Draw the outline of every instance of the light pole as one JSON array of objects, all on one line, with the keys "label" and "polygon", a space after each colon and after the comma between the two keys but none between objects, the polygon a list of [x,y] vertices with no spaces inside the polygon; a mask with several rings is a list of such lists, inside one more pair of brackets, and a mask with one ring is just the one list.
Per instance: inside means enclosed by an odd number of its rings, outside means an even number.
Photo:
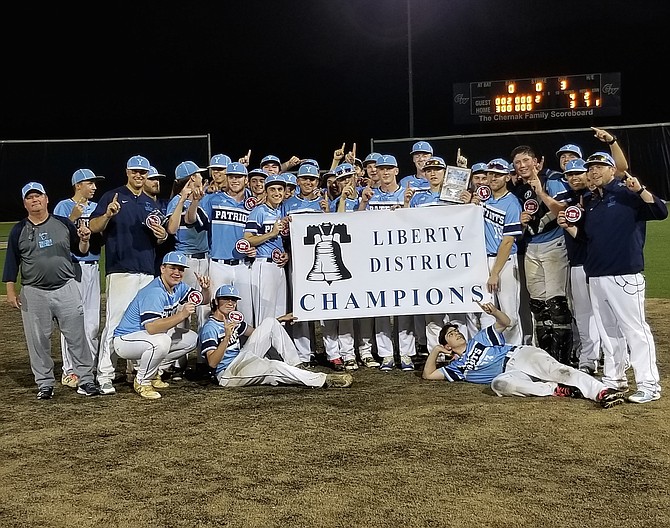
[{"label": "light pole", "polygon": [[411,13],[410,0],[407,0],[407,31],[408,47],[407,45],[408,53],[408,86],[409,108],[409,136],[410,138],[414,137],[414,111],[413,88],[413,77],[412,54],[411,20]]}]

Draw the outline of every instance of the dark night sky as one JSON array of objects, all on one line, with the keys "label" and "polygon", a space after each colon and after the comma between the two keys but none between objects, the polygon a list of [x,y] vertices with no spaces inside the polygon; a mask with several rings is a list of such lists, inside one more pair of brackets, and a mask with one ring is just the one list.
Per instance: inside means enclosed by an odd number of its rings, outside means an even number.
[{"label": "dark night sky", "polygon": [[[252,147],[252,165],[266,153],[318,158],[325,165],[342,141],[357,141],[361,157],[367,153],[370,138],[395,138],[408,136],[407,0],[313,0],[296,2],[247,0],[242,2],[188,3],[176,8],[167,3],[148,7],[136,1],[131,12],[124,4],[96,4],[95,11],[75,11],[63,3],[41,8],[26,3],[12,19],[6,15],[0,37],[3,47],[3,100],[0,109],[0,140],[161,135],[211,134],[213,152],[224,152],[236,158]],[[667,97],[648,97],[643,90],[657,78],[667,79],[669,7],[661,1],[624,1],[411,0],[415,133],[416,137],[493,132],[478,125],[457,126],[452,123],[452,83],[568,73],[622,72],[623,116],[596,123],[556,122],[554,128],[670,121]]]}]

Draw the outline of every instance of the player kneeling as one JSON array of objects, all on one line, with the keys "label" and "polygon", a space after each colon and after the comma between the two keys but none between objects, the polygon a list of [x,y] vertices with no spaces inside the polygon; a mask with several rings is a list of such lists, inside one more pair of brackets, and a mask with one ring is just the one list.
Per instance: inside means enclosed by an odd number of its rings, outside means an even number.
[{"label": "player kneeling", "polygon": [[[267,318],[255,329],[244,321],[241,313],[236,310],[237,302],[241,297],[237,289],[231,285],[222,285],[217,291],[212,302],[212,315],[200,331],[201,353],[214,371],[220,387],[235,387],[251,385],[302,385],[312,387],[325,387],[344,388],[352,385],[353,377],[349,374],[328,374],[305,370],[297,366],[301,364],[296,347],[280,322],[290,322],[295,320],[292,314],[286,314],[277,318]],[[265,356],[272,346],[283,360],[270,359]],[[244,346],[240,348],[240,336],[248,337]]]},{"label": "player kneeling", "polygon": [[[495,323],[479,332],[467,342],[456,325],[444,325],[439,336],[439,344],[431,352],[425,363],[422,378],[430,380],[464,381],[489,385],[498,396],[555,396],[584,397],[596,401],[605,409],[624,403],[624,392],[608,387],[590,375],[558,362],[545,350],[533,346],[523,345],[506,345],[502,333],[511,322],[508,316],[490,303],[481,305],[484,312],[496,318]],[[438,357],[443,354],[447,363],[438,368]]]}]

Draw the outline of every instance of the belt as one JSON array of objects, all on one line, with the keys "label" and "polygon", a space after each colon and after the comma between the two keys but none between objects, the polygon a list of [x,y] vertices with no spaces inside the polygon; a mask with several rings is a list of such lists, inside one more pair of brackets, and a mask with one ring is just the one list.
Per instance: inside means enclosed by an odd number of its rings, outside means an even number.
[{"label": "belt", "polygon": [[509,355],[514,351],[518,348],[520,348],[517,346],[513,346],[508,352],[503,362],[503,373],[506,369],[506,367],[509,360],[511,356]]},{"label": "belt", "polygon": [[252,262],[254,260],[252,259],[220,259],[212,258],[211,260],[214,262],[220,262],[227,265],[237,265],[243,263],[247,264]]},{"label": "belt", "polygon": [[207,252],[199,252],[201,253],[187,254],[186,255],[187,257],[195,259],[203,259],[207,258]]},{"label": "belt", "polygon": [[99,264],[99,261],[78,261],[79,263],[80,264],[95,265]]},{"label": "belt", "polygon": [[487,257],[496,257],[497,255],[498,254],[493,254],[489,253],[488,255],[487,253]]}]

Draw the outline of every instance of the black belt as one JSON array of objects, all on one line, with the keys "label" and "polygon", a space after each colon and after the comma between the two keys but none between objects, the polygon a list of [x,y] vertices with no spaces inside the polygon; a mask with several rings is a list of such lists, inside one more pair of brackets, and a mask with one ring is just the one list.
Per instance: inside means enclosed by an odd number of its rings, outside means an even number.
[{"label": "black belt", "polygon": [[227,265],[237,265],[241,263],[245,263],[246,264],[251,263],[253,259],[218,259],[212,258],[211,260],[214,262],[220,262]]},{"label": "black belt", "polygon": [[496,254],[487,254],[487,257],[495,257],[498,255]]},{"label": "black belt", "polygon": [[508,352],[503,362],[503,372],[505,371],[507,364],[510,358],[510,354],[518,348],[520,348],[517,346],[513,346]]},{"label": "black belt", "polygon": [[207,258],[207,255],[209,255],[205,252],[200,252],[202,253],[186,254],[187,257],[195,259],[202,259]]},{"label": "black belt", "polygon": [[85,264],[90,265],[99,264],[99,261],[77,261],[81,264]]}]

